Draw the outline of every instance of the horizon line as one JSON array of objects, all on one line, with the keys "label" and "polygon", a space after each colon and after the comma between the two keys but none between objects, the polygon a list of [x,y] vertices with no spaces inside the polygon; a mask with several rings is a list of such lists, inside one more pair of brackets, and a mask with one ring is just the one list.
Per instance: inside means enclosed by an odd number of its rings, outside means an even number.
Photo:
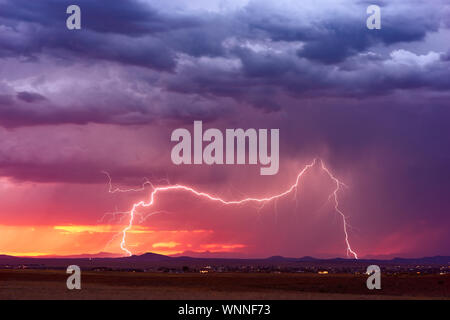
[{"label": "horizon line", "polygon": [[[3,256],[18,258],[37,259],[112,259],[138,257],[147,254],[157,255],[169,258],[181,258],[179,257],[198,259],[217,259],[240,260],[265,260],[273,258],[294,259],[300,259],[309,258],[317,260],[336,260],[336,259],[353,261],[362,260],[382,260],[387,261],[397,259],[420,259],[442,257],[450,257],[450,254],[446,255],[442,254],[419,256],[412,257],[410,256],[402,256],[398,255],[386,258],[383,258],[383,255],[374,256],[368,255],[357,259],[353,258],[336,256],[319,258],[319,257],[310,256],[292,257],[279,255],[275,255],[264,257],[237,257],[213,256],[215,257],[207,256],[201,257],[188,255],[188,252],[179,254],[170,255],[166,255],[149,251],[130,256],[117,253],[105,252],[76,254],[58,255],[47,254],[33,255],[16,255],[9,253],[0,253],[0,257]],[[205,252],[200,254],[216,254],[213,252]]]}]

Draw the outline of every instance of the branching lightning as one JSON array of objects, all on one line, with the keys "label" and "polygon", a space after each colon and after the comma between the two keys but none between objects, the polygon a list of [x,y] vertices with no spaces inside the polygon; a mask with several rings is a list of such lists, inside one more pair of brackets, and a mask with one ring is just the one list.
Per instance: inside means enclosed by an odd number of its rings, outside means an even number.
[{"label": "branching lightning", "polygon": [[[352,248],[349,241],[347,219],[345,215],[339,207],[339,201],[338,194],[341,188],[347,186],[336,178],[326,166],[321,159],[314,159],[311,163],[306,165],[298,174],[296,178],[295,183],[283,192],[269,197],[255,198],[250,197],[239,200],[225,200],[209,193],[198,191],[191,187],[177,184],[174,185],[154,186],[147,178],[140,189],[127,189],[113,188],[111,178],[109,174],[105,172],[109,180],[109,193],[141,191],[145,190],[146,186],[150,186],[152,190],[148,201],[140,201],[134,204],[130,211],[126,212],[129,216],[129,221],[122,231],[122,239],[120,245],[122,250],[131,256],[133,254],[126,248],[126,240],[127,232],[133,227],[133,223],[137,214],[137,209],[150,207],[155,203],[157,194],[165,192],[176,191],[185,191],[193,194],[198,197],[203,198],[226,205],[240,205],[248,203],[257,203],[263,206],[268,202],[275,201],[293,192],[296,199],[297,191],[301,183],[301,179],[305,173],[319,163],[321,168],[335,184],[335,188],[328,198],[333,200],[335,211],[340,215],[342,219],[345,238],[347,256],[351,255],[358,260],[358,255]],[[149,216],[162,212],[158,211],[149,214]],[[146,217],[140,220],[145,220]]]}]

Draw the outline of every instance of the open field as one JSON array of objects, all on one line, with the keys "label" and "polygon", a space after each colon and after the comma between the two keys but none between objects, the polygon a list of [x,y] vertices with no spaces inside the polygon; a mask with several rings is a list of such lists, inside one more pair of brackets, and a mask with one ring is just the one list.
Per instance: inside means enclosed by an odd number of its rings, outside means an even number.
[{"label": "open field", "polygon": [[411,274],[382,276],[382,290],[371,291],[366,288],[366,279],[365,275],[333,274],[324,275],[289,273],[284,274],[264,273],[219,273],[201,274],[193,273],[177,274],[165,273],[109,272],[82,272],[81,290],[67,290],[66,285],[67,275],[64,270],[0,270],[0,299],[164,299],[450,299],[450,275],[419,275]]}]

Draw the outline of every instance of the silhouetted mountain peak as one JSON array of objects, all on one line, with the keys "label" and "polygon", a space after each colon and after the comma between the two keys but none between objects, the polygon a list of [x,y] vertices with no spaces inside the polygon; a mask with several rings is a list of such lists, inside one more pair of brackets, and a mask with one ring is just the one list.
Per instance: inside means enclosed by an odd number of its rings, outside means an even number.
[{"label": "silhouetted mountain peak", "polygon": [[299,257],[298,261],[315,261],[319,260],[319,259],[309,256],[305,256],[300,258]]},{"label": "silhouetted mountain peak", "polygon": [[267,260],[276,261],[281,260],[285,260],[286,258],[282,256],[272,256],[268,258],[267,259]]},{"label": "silhouetted mountain peak", "polygon": [[150,252],[148,252],[141,255],[133,255],[129,257],[124,258],[130,260],[147,261],[160,261],[165,260],[172,259],[171,257],[163,255]]}]

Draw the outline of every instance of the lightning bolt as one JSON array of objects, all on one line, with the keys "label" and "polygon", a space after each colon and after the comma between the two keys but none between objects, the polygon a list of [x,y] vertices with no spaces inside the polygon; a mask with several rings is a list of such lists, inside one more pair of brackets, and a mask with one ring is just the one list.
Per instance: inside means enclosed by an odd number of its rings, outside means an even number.
[{"label": "lightning bolt", "polygon": [[134,204],[129,212],[129,221],[122,231],[122,239],[120,245],[121,249],[130,256],[133,254],[126,248],[126,240],[127,232],[132,228],[138,208],[143,208],[150,207],[155,203],[156,195],[160,193],[174,191],[185,191],[193,194],[201,198],[203,198],[226,205],[240,205],[248,203],[257,203],[263,205],[268,202],[275,201],[286,196],[294,191],[296,195],[301,182],[301,179],[305,173],[319,163],[321,168],[335,184],[335,188],[328,198],[333,200],[334,208],[337,213],[341,216],[343,224],[343,231],[345,236],[346,250],[347,256],[351,255],[358,260],[358,255],[352,248],[349,239],[347,218],[339,207],[339,201],[338,194],[341,188],[347,186],[333,175],[321,159],[316,158],[311,163],[306,165],[298,174],[296,178],[295,183],[286,190],[278,194],[273,195],[269,197],[255,198],[251,197],[238,200],[225,200],[221,198],[202,191],[198,191],[191,187],[177,184],[174,185],[160,186],[155,187],[148,179],[144,182],[141,188],[137,189],[127,189],[113,188],[111,178],[109,174],[105,172],[109,180],[109,193],[124,192],[143,191],[147,185],[151,186],[152,190],[148,201],[141,201]]}]

